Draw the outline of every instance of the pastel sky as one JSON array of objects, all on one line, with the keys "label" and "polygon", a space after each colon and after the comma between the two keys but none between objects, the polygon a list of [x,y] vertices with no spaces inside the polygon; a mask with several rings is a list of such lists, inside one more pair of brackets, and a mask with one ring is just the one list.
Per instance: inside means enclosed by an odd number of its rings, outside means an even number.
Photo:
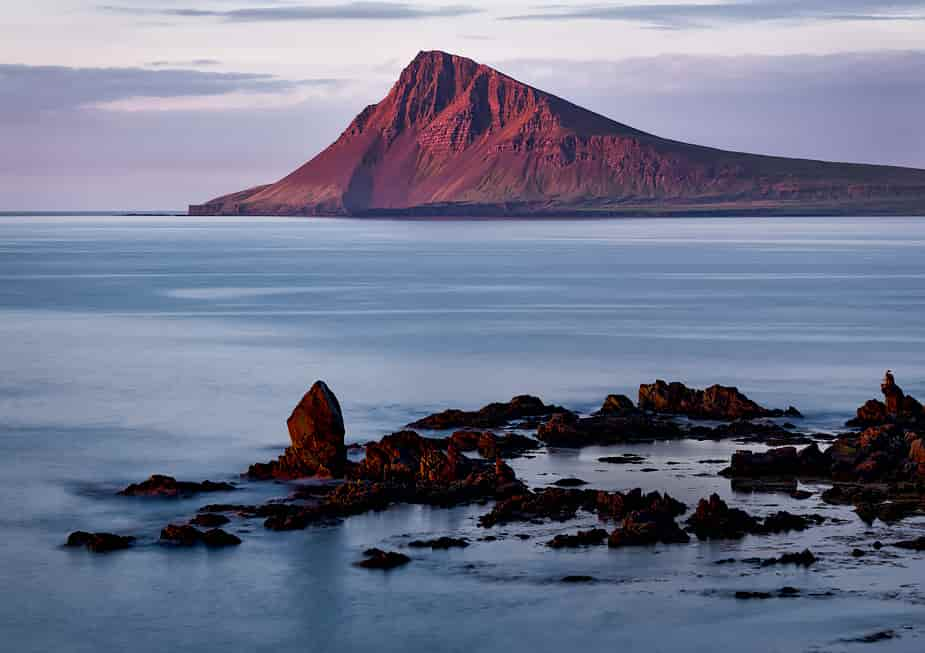
[{"label": "pastel sky", "polygon": [[331,142],[362,107],[381,98],[404,65],[421,49],[439,49],[465,55],[623,122],[668,137],[737,150],[826,159],[925,167],[925,0],[624,0],[620,2],[501,2],[420,0],[351,2],[292,0],[34,0],[3,3],[0,13],[0,210],[181,209],[223,193],[278,179]]}]

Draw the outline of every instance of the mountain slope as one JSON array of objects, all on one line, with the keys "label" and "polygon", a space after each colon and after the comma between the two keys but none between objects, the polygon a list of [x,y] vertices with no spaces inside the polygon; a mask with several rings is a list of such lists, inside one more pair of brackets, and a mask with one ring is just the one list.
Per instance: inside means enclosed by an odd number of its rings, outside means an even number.
[{"label": "mountain slope", "polygon": [[192,215],[618,215],[726,213],[789,213],[794,214],[885,213],[925,214],[925,171],[905,168],[821,162],[729,152],[658,138],[586,110],[466,58],[439,52],[421,52],[402,73],[384,100],[363,110],[332,145],[284,179],[189,207]]}]

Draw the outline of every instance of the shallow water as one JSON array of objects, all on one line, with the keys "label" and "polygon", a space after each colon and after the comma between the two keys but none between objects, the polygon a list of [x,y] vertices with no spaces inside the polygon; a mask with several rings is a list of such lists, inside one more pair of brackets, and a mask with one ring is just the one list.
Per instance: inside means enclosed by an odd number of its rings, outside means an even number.
[{"label": "shallow water", "polygon": [[[342,401],[351,442],[376,438],[419,416],[448,406],[473,407],[526,392],[581,410],[593,410],[610,391],[634,395],[639,383],[661,378],[736,385],[763,404],[803,409],[808,428],[835,429],[868,397],[888,366],[908,393],[925,396],[925,222],[913,219],[704,219],[498,222],[32,216],[0,218],[0,588],[0,631],[16,651],[309,650],[537,651],[616,646],[662,650],[840,651],[862,646],[842,641],[889,628],[899,637],[876,645],[885,650],[921,650],[925,623],[923,556],[885,550],[857,562],[850,548],[922,532],[921,520],[867,530],[849,511],[775,495],[733,495],[725,479],[697,475],[718,470],[697,460],[727,458],[736,444],[686,442],[555,452],[513,462],[518,474],[536,486],[573,474],[605,489],[664,489],[690,504],[714,490],[757,513],[784,508],[846,519],[798,535],[639,550],[550,551],[540,544],[554,534],[592,523],[498,528],[509,537],[460,551],[415,553],[412,565],[385,575],[351,567],[363,549],[377,544],[395,548],[424,533],[482,535],[474,522],[485,506],[443,510],[407,506],[351,519],[339,526],[278,535],[241,521],[243,545],[233,551],[170,551],[154,544],[160,527],[214,500],[255,501],[286,493],[278,484],[248,484],[235,494],[172,503],[112,497],[117,488],[156,472],[192,479],[233,479],[253,461],[271,459],[287,443],[284,418],[314,379],[325,378]],[[132,532],[143,538],[136,550],[99,557],[58,548],[68,532],[78,529]],[[711,564],[715,559],[775,555],[809,545],[822,559],[811,571]],[[789,584],[803,590],[802,598],[744,602],[731,598],[736,589],[774,590]],[[596,463],[598,456],[627,451],[645,453],[656,472]],[[600,580],[585,587],[558,583],[567,574],[591,574]]]}]

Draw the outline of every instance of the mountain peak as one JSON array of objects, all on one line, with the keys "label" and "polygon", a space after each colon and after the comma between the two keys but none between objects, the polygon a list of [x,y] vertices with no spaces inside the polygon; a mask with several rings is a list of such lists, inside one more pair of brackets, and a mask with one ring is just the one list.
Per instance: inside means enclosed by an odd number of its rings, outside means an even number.
[{"label": "mountain peak", "polygon": [[919,213],[925,212],[925,171],[777,158],[722,151],[663,139],[634,129],[532,87],[471,59],[441,51],[420,51],[404,70],[385,98],[361,112],[337,140],[317,156],[280,181],[216,199],[190,210],[195,214],[299,214],[303,215],[440,214],[482,215],[703,213],[711,211],[817,213],[869,211]]}]

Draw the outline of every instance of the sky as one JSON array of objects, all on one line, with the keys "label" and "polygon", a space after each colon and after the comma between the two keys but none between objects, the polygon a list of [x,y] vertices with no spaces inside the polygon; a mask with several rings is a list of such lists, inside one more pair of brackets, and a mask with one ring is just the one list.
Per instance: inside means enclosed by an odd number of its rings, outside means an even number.
[{"label": "sky", "polygon": [[735,150],[832,160],[925,167],[925,0],[624,0],[617,2],[415,0],[350,2],[293,0],[31,0],[0,5],[0,211],[45,210],[182,210],[189,204],[280,178],[332,142],[360,109],[382,98],[403,67],[421,50],[437,49],[467,56],[624,123],[666,137]]}]

